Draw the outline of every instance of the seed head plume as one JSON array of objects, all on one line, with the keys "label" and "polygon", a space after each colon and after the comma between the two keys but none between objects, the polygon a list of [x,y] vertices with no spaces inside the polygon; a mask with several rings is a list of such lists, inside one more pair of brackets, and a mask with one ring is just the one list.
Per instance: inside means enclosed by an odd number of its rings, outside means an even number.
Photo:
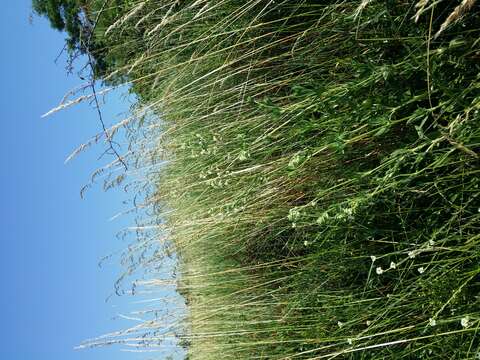
[{"label": "seed head plume", "polygon": [[457,6],[454,10],[448,17],[441,26],[437,33],[435,34],[434,38],[436,38],[449,26],[454,23],[455,23],[461,19],[466,13],[472,9],[476,2],[476,0],[463,0],[461,4]]},{"label": "seed head plume", "polygon": [[145,1],[140,3],[129,12],[107,28],[106,32],[105,30],[105,35],[109,34],[112,31],[116,28],[120,27],[121,26],[138,13],[144,6],[146,2]]},{"label": "seed head plume", "polygon": [[415,6],[416,9],[418,9],[414,17],[414,21],[417,22],[424,11],[429,2],[429,0],[420,0]]},{"label": "seed head plume", "polygon": [[354,18],[357,18],[367,6],[372,0],[362,0],[362,1],[355,11],[354,14]]}]

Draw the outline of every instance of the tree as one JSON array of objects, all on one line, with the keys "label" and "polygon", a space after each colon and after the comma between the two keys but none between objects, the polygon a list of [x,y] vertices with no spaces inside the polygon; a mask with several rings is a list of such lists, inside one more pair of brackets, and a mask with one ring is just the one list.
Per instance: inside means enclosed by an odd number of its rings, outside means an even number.
[{"label": "tree", "polygon": [[85,8],[86,4],[84,0],[32,0],[32,6],[35,13],[41,16],[44,16],[49,19],[51,26],[55,29],[61,31],[66,31],[69,37],[67,40],[67,44],[70,50],[86,50],[83,48],[87,45],[81,43],[86,41],[86,39],[82,39],[82,35],[86,35],[88,29]]},{"label": "tree", "polygon": [[67,35],[66,43],[66,47],[69,53],[69,62],[70,66],[80,55],[87,55],[92,66],[93,74],[96,78],[102,77],[106,73],[107,65],[105,61],[105,52],[97,41],[94,35],[95,21],[92,17],[92,9],[89,7],[95,7],[98,2],[91,0],[32,0],[32,6],[33,10],[37,15],[46,17],[50,21],[51,27],[59,31],[65,31]]}]

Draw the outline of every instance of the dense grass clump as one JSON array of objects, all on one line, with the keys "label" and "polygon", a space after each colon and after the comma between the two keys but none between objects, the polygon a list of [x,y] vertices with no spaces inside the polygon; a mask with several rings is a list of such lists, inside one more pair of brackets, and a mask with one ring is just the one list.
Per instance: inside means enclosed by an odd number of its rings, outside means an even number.
[{"label": "dense grass clump", "polygon": [[[480,201],[479,197],[480,103],[480,6],[474,1],[404,1],[224,0],[214,1],[132,0],[105,7],[105,19],[94,30],[113,72],[104,79],[113,83],[129,81],[140,100],[139,107],[151,110],[162,119],[145,122],[143,134],[132,139],[132,155],[147,171],[147,180],[155,186],[147,201],[166,224],[171,244],[181,260],[179,286],[189,305],[186,330],[180,335],[191,359],[475,359],[479,356],[480,298]],[[100,10],[100,1],[92,1],[92,12]]]}]

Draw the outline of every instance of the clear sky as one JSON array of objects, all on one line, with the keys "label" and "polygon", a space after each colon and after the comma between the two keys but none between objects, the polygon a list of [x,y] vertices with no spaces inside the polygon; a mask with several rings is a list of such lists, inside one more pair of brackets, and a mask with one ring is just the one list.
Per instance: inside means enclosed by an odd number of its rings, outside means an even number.
[{"label": "clear sky", "polygon": [[[95,148],[65,165],[64,160],[73,149],[100,130],[98,120],[93,109],[86,105],[73,108],[42,120],[40,116],[58,104],[65,92],[81,83],[75,76],[67,77],[63,60],[56,65],[53,61],[63,46],[64,35],[50,29],[46,21],[37,17],[29,24],[30,0],[5,1],[0,12],[0,42],[1,46],[0,67],[2,83],[0,98],[1,129],[0,154],[0,189],[1,259],[0,263],[2,324],[0,332],[0,358],[9,360],[46,359],[51,360],[144,359],[152,356],[120,352],[118,348],[74,351],[73,347],[85,339],[134,324],[112,318],[126,310],[125,305],[136,299],[116,297],[106,303],[105,299],[112,293],[114,280],[120,272],[120,266],[114,260],[101,270],[97,265],[100,258],[126,245],[115,238],[115,233],[131,222],[128,218],[112,221],[108,219],[126,207],[122,203],[126,196],[121,191],[104,193],[99,187],[88,192],[85,200],[80,200],[79,191],[88,180],[91,172],[103,163],[97,159],[103,148]],[[112,97],[104,110],[108,119],[125,110],[129,104]]]}]

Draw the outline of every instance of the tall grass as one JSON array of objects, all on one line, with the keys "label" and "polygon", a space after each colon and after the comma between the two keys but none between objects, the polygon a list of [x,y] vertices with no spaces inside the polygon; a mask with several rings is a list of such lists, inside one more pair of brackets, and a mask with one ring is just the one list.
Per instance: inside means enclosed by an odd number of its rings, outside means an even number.
[{"label": "tall grass", "polygon": [[[130,162],[136,164],[151,187],[142,206],[151,208],[152,222],[166,234],[165,249],[177,253],[180,263],[178,286],[188,304],[188,314],[179,336],[188,349],[190,359],[474,359],[479,357],[480,290],[480,210],[479,191],[480,29],[479,6],[473,1],[335,1],[227,0],[211,1],[135,0],[115,3],[109,10],[110,18],[96,28],[96,36],[108,51],[108,60],[116,65],[105,81],[129,82],[140,100],[137,109],[159,116],[140,116],[131,138]],[[162,260],[153,255],[141,260],[150,263]],[[145,286],[161,286],[161,282],[150,281]],[[100,1],[92,1],[92,9],[100,8]]]}]

